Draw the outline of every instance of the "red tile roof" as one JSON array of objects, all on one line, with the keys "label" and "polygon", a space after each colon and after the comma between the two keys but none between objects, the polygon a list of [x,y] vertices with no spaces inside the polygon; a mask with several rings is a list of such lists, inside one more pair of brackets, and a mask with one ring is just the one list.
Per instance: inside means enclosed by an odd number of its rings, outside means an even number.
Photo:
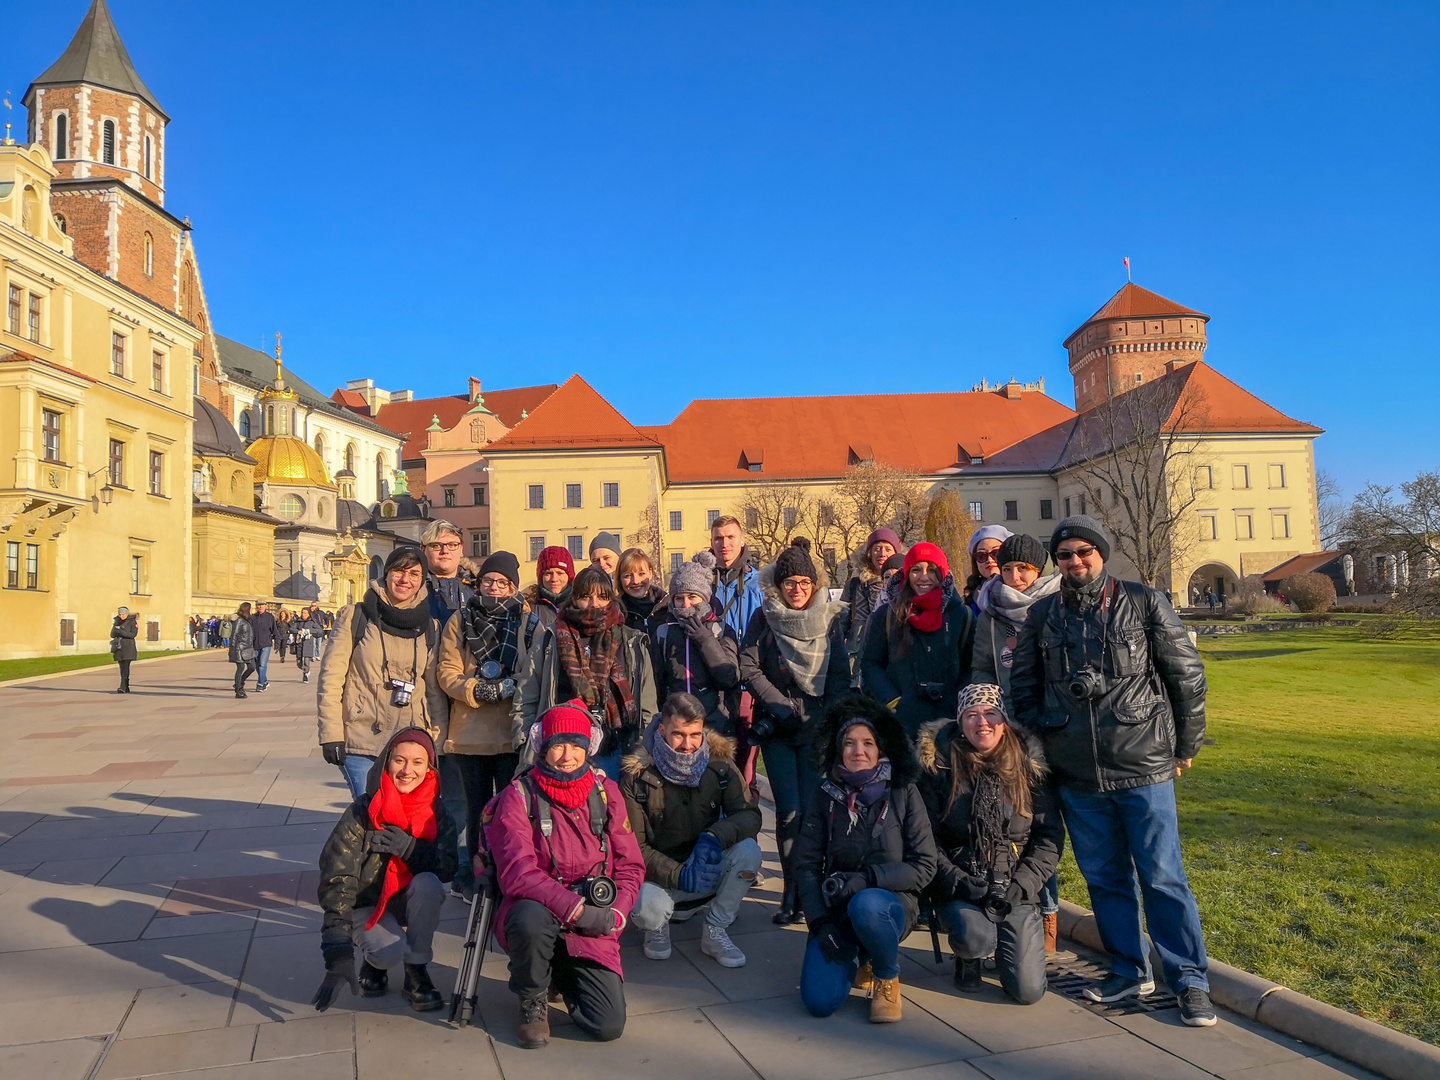
[{"label": "red tile roof", "polygon": [[506,435],[488,446],[487,453],[504,452],[510,450],[581,448],[621,448],[633,446],[655,446],[655,440],[633,425],[577,373],[567,380]]},{"label": "red tile roof", "polygon": [[[1193,413],[1195,421],[1191,429],[1213,433],[1233,433],[1237,432],[1322,434],[1324,429],[1287,416],[1220,373],[1202,360],[1185,366],[1164,377],[1176,381],[1177,386],[1195,395],[1199,407]],[[1180,409],[1177,392],[1176,410]]]},{"label": "red tile roof", "polygon": [[356,392],[341,388],[335,390],[331,396],[331,400],[345,407],[362,412],[368,416],[368,406],[363,396]]},{"label": "red tile roof", "polygon": [[1343,553],[1337,550],[1298,555],[1262,575],[1262,580],[1266,582],[1278,582],[1289,576],[1313,572],[1341,557]]},{"label": "red tile roof", "polygon": [[[694,401],[668,425],[640,429],[665,445],[669,481],[681,483],[734,479],[789,479],[839,477],[863,455],[896,467],[930,475],[960,462],[962,445],[965,457],[988,456],[1074,416],[1069,408],[1038,392],[1023,392],[1017,400],[1009,400],[1003,392],[960,392],[753,399],[707,399]],[[754,461],[756,453],[763,456],[763,472],[751,473],[742,464],[742,457]]]},{"label": "red tile roof", "polygon": [[1128,283],[1119,290],[1099,309],[1066,338],[1063,344],[1067,349],[1071,341],[1087,326],[1094,322],[1122,318],[1144,318],[1158,316],[1193,316],[1208,322],[1209,316],[1184,306],[1132,283]]},{"label": "red tile roof", "polygon": [[[382,406],[373,421],[390,430],[407,436],[402,453],[402,461],[419,461],[428,444],[427,430],[437,414],[444,429],[452,428],[473,405],[465,394],[387,403]],[[557,388],[554,384],[482,392],[485,406],[511,429],[520,422],[522,412],[534,412]],[[364,399],[352,391],[338,389],[331,399],[364,415],[369,415]]]}]

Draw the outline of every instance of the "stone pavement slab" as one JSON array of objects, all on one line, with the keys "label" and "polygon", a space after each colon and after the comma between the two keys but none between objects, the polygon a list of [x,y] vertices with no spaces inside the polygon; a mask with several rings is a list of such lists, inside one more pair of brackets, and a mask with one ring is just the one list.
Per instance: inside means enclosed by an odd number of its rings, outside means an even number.
[{"label": "stone pavement slab", "polygon": [[1141,1040],[1130,1038],[1118,1033],[1090,1039],[1056,1043],[979,1058],[972,1063],[991,1080],[1155,1080],[1162,1077],[1166,1080],[1209,1080],[1210,1074]]},{"label": "stone pavement slab", "polygon": [[22,1078],[43,1078],[47,1080],[84,1080],[103,1047],[103,1042],[89,1039],[76,1039],[0,1047],[0,1076]]}]

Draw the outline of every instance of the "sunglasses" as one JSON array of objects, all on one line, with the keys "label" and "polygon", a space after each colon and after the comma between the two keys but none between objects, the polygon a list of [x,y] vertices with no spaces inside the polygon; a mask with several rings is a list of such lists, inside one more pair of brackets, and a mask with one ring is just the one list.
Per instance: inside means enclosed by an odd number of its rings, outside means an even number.
[{"label": "sunglasses", "polygon": [[996,552],[976,552],[973,557],[976,564],[998,563],[998,548]]},{"label": "sunglasses", "polygon": [[1057,563],[1072,560],[1085,560],[1098,549],[1093,546],[1085,546],[1070,550],[1057,552],[1055,556]]}]

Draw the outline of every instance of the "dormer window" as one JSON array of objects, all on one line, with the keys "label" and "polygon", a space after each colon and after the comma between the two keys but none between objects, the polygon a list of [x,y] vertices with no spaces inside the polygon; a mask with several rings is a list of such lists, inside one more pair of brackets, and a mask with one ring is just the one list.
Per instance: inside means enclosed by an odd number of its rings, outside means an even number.
[{"label": "dormer window", "polygon": [[876,457],[872,448],[867,442],[858,442],[849,445],[848,450],[847,464],[853,466],[868,462],[873,462]]},{"label": "dormer window", "polygon": [[102,163],[109,165],[114,165],[116,161],[116,126],[114,120],[104,120],[102,128]]},{"label": "dormer window", "polygon": [[759,473],[763,471],[764,454],[762,449],[757,447],[743,448],[740,460],[740,468],[753,473]]}]

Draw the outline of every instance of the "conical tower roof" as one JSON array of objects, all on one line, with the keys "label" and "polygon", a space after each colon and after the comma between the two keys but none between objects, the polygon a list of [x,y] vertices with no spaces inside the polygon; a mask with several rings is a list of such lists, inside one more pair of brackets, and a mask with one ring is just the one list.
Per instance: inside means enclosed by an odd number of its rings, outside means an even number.
[{"label": "conical tower roof", "polygon": [[41,75],[32,82],[23,101],[29,108],[34,90],[38,87],[83,83],[137,96],[143,100],[168,121],[169,117],[139,76],[117,31],[105,0],[93,0],[90,8],[65,52]]}]

